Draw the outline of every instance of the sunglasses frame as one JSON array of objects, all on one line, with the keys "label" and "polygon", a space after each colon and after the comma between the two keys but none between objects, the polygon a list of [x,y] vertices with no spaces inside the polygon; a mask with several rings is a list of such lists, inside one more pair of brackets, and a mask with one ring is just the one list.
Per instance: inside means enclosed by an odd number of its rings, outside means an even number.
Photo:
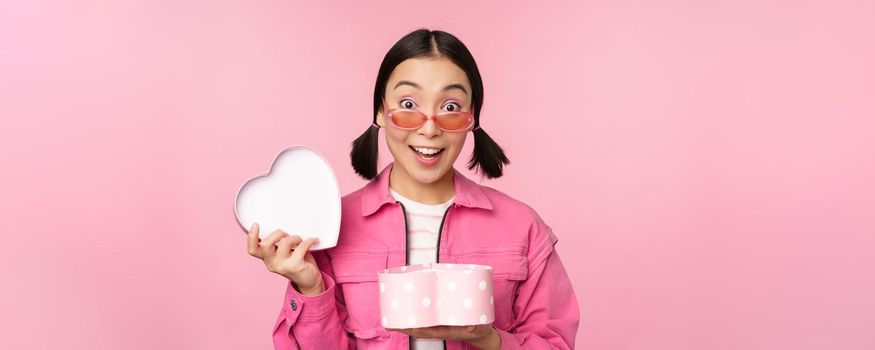
[{"label": "sunglasses frame", "polygon": [[[434,119],[436,126],[440,129],[447,132],[466,132],[475,124],[475,119],[472,113],[460,111],[446,112],[442,112],[435,115],[429,116],[419,110],[400,107],[391,109],[388,108],[384,97],[382,100],[386,118],[385,118],[389,124],[398,129],[410,131],[419,129],[430,119]],[[416,127],[408,128],[401,127],[393,122],[392,117],[392,113],[397,110],[403,110],[417,113],[423,117],[425,121]],[[468,118],[468,122],[465,128],[455,130],[449,129],[444,129],[438,121],[437,117],[447,114],[451,114],[453,113],[462,114]]]}]

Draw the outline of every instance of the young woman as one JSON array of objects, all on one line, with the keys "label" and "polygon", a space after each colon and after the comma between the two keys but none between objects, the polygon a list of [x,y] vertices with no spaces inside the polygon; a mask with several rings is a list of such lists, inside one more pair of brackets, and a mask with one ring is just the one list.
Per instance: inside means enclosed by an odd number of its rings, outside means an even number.
[{"label": "young woman", "polygon": [[[472,182],[453,167],[471,130],[475,144],[468,169],[478,168],[489,178],[501,177],[503,166],[509,163],[502,150],[479,125],[484,86],[471,52],[454,36],[445,32],[419,29],[401,38],[387,53],[379,70],[374,93],[374,119],[366,132],[353,142],[351,156],[355,172],[371,181],[362,188],[343,197],[341,230],[338,245],[330,250],[308,252],[315,240],[288,234],[279,230],[259,241],[257,223],[249,230],[248,253],[263,260],[269,271],[280,274],[290,280],[273,333],[275,349],[519,349],[572,349],[579,322],[579,309],[569,278],[554,247],[558,238],[531,207],[495,189]],[[385,329],[379,312],[378,272],[390,267],[431,262],[483,264],[493,266],[494,323],[478,325],[453,325],[406,329]],[[377,173],[378,130],[385,129],[385,139],[394,161]]]}]

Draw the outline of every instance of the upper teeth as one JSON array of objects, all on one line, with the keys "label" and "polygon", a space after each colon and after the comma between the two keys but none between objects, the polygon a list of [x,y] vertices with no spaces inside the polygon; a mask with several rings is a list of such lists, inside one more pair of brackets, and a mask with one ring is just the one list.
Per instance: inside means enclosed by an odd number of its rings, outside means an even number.
[{"label": "upper teeth", "polygon": [[415,150],[421,153],[429,155],[437,153],[441,150],[440,149],[436,149],[420,147],[413,147]]}]

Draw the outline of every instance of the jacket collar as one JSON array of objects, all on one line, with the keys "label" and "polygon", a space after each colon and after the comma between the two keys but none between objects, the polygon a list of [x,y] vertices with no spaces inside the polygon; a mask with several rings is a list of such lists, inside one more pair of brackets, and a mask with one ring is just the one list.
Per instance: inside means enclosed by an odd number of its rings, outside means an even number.
[{"label": "jacket collar", "polygon": [[[389,191],[389,177],[394,161],[386,166],[384,168],[375,179],[371,180],[365,187],[362,198],[361,209],[362,216],[367,216],[372,214],[385,204],[392,203],[396,201]],[[483,192],[481,186],[466,177],[453,167],[454,177],[454,186],[455,190],[454,199],[454,203],[458,205],[473,208],[493,209],[492,204]]]}]

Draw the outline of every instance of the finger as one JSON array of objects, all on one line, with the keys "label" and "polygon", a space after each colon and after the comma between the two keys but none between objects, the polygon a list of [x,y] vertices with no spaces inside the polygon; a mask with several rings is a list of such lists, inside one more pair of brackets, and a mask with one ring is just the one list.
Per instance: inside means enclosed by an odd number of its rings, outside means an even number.
[{"label": "finger", "polygon": [[454,336],[453,332],[449,329],[444,328],[430,327],[421,329],[419,338],[432,339],[459,339]]},{"label": "finger", "polygon": [[472,333],[471,332],[475,326],[447,326],[441,331],[446,335],[455,339],[466,339],[471,338]]},{"label": "finger", "polygon": [[316,265],[317,264],[315,260],[315,258],[312,253],[308,251],[306,255],[305,256],[305,261],[314,265]]},{"label": "finger", "polygon": [[413,328],[415,329],[411,329],[410,333],[413,337],[421,339],[440,339],[440,337],[434,332],[421,328]]},{"label": "finger", "polygon": [[258,246],[259,240],[258,233],[259,235],[259,227],[257,223],[253,223],[253,224],[249,231],[247,240],[248,242],[248,253],[253,256],[261,258],[260,250]]},{"label": "finger", "polygon": [[390,331],[394,331],[405,334],[410,335],[412,335],[410,329],[402,329],[386,328],[386,330]]},{"label": "finger", "polygon": [[276,257],[284,260],[290,256],[291,254],[292,247],[300,244],[302,240],[300,236],[294,235],[283,237],[277,244]]},{"label": "finger", "polygon": [[476,338],[478,336],[477,329],[477,325],[467,325],[465,326],[448,326],[444,334],[448,337],[455,339],[461,339],[463,340]]},{"label": "finger", "polygon": [[454,338],[459,339],[466,339],[470,338],[475,335],[473,331],[477,327],[472,325],[462,326],[452,330],[449,332]]},{"label": "finger", "polygon": [[276,248],[275,243],[287,234],[279,229],[278,229],[261,241],[260,245],[262,252],[263,256],[275,254]]},{"label": "finger", "polygon": [[297,246],[292,254],[291,258],[296,260],[303,259],[311,246],[319,241],[317,237],[312,237],[305,240]]},{"label": "finger", "polygon": [[446,337],[450,333],[447,328],[440,326],[430,326],[426,327],[415,328],[411,330],[416,334],[416,338],[433,339],[441,339]]},{"label": "finger", "polygon": [[471,337],[469,336],[464,336],[464,330],[469,327],[463,326],[453,326],[438,325],[434,326],[414,328],[409,329],[409,334],[417,338],[428,339],[466,339]]}]

